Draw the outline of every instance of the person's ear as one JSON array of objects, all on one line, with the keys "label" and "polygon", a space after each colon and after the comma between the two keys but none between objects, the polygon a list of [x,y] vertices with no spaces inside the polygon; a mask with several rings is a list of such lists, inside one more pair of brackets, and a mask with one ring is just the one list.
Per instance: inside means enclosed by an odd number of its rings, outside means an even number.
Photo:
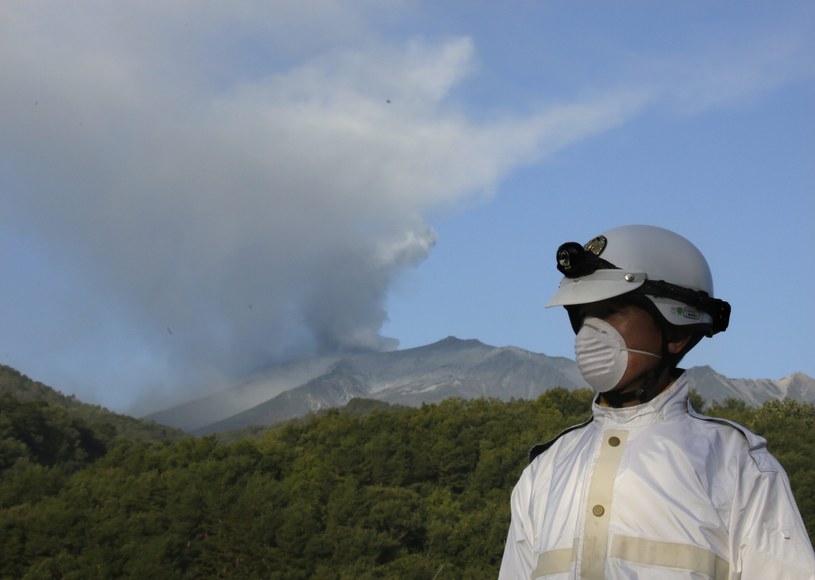
[{"label": "person's ear", "polygon": [[686,348],[691,342],[693,335],[690,331],[680,329],[676,329],[671,331],[668,338],[667,348],[669,353],[674,354],[684,353]]}]

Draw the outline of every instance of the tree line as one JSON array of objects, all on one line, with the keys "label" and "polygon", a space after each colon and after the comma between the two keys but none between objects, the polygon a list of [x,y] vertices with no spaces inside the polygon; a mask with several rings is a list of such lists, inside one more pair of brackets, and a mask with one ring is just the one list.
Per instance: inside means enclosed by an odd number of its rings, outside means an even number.
[{"label": "tree line", "polygon": [[[508,496],[527,460],[528,448],[587,418],[592,393],[556,388],[533,401],[451,400],[418,408],[393,407],[356,399],[345,409],[329,411],[273,428],[218,437],[158,439],[123,435],[110,425],[86,421],[51,403],[0,395],[0,578],[102,578],[125,577],[188,578],[354,578],[495,578],[509,521]],[[770,449],[786,468],[811,537],[815,525],[815,406],[791,401],[769,402],[755,409],[733,400],[707,409],[706,413],[736,420],[770,439]],[[698,409],[703,403],[697,394],[693,396]]]}]

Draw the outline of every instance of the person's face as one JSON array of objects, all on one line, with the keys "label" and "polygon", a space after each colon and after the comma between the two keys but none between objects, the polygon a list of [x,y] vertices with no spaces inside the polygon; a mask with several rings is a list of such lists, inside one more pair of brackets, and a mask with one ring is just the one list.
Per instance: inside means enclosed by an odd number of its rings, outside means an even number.
[{"label": "person's face", "polygon": [[[646,309],[621,301],[612,299],[582,306],[579,311],[583,318],[590,316],[602,319],[613,327],[620,333],[629,349],[639,350],[663,356],[663,331],[652,315]],[[624,392],[635,390],[644,384],[650,371],[660,364],[661,359],[635,352],[628,352],[628,366],[623,376],[613,391]],[[684,337],[678,340],[669,340],[667,347],[669,353],[678,353],[684,347],[688,339]]]}]

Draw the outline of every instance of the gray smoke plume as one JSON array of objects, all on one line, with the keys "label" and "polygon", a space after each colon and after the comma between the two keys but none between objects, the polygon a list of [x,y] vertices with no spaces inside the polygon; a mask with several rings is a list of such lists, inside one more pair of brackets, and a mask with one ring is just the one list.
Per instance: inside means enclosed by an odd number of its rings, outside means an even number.
[{"label": "gray smoke plume", "polygon": [[[3,238],[18,245],[18,284],[4,283],[7,303],[20,312],[37,312],[38,329],[24,339],[38,343],[37,354],[77,380],[70,388],[102,402],[114,400],[110,392],[128,389],[210,387],[220,379],[228,381],[285,358],[315,354],[396,348],[396,340],[380,336],[388,287],[403,271],[424,261],[436,238],[424,220],[427,210],[451,208],[466,196],[490,191],[507,170],[581,137],[618,124],[642,103],[627,96],[548,110],[526,118],[477,123],[451,104],[449,97],[475,67],[473,43],[464,37],[439,43],[410,42],[398,47],[381,45],[364,33],[365,5],[329,2],[312,17],[294,3],[234,2],[192,13],[163,2],[69,3],[46,1],[6,5],[0,24],[0,154]],[[11,329],[34,323],[6,315]]]}]

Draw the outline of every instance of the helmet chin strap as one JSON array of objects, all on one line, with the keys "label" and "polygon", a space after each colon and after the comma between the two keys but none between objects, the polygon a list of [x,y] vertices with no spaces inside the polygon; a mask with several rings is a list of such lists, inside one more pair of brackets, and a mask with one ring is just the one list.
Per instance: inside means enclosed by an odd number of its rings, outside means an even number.
[{"label": "helmet chin strap", "polygon": [[610,406],[616,408],[620,408],[633,401],[639,401],[643,393],[643,388],[641,387],[635,391],[621,392],[609,391],[598,395],[598,399],[600,397]]},{"label": "helmet chin strap", "polygon": [[609,406],[617,408],[622,407],[633,401],[638,401],[638,404],[646,403],[651,400],[664,390],[664,387],[668,385],[672,369],[668,364],[661,362],[656,366],[645,374],[645,380],[641,386],[635,390],[624,392],[619,392],[611,391],[599,394]]},{"label": "helmet chin strap", "polygon": [[[661,393],[670,382],[671,376],[675,366],[672,362],[674,358],[668,349],[668,333],[662,328],[662,354],[659,363],[645,374],[645,379],[640,387],[632,391],[622,392],[609,391],[599,395],[610,407],[619,408],[633,401],[637,401],[641,404],[648,402]],[[641,351],[635,351],[644,354],[655,355]]]}]

